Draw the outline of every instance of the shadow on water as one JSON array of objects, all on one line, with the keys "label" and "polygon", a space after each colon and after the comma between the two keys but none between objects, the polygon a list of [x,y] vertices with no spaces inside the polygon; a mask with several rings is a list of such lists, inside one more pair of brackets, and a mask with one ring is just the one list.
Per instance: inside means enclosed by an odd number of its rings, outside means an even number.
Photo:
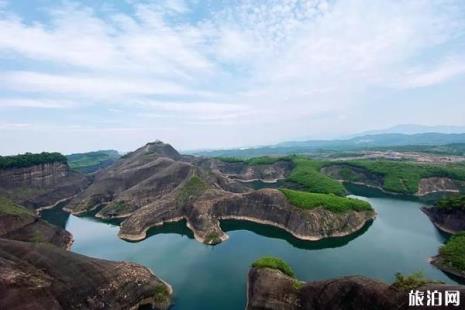
[{"label": "shadow on water", "polygon": [[51,224],[62,228],[65,229],[69,219],[70,215],[69,213],[62,210],[63,206],[64,208],[65,203],[61,203],[63,204],[58,204],[55,208],[45,209],[40,212],[40,217]]},{"label": "shadow on water", "polygon": [[329,248],[334,248],[343,246],[365,233],[373,223],[373,221],[369,221],[362,229],[348,236],[342,237],[326,238],[322,240],[316,241],[301,240],[295,237],[291,234],[281,229],[272,226],[245,221],[231,220],[223,220],[221,223],[221,227],[225,232],[242,230],[246,230],[265,237],[284,240],[286,241],[294,247],[300,249],[315,250]]},{"label": "shadow on water", "polygon": [[[362,229],[348,236],[332,238],[327,238],[317,241],[300,240],[289,233],[279,228],[263,224],[240,220],[222,220],[220,225],[224,232],[246,230],[265,237],[284,240],[296,248],[303,249],[314,250],[328,248],[334,248],[343,246],[366,232],[372,224],[372,221],[368,222]],[[148,230],[146,239],[161,234],[176,234],[187,237],[194,240],[193,232],[187,226],[186,220],[180,220],[182,221],[166,223],[164,225],[153,227]],[[60,205],[54,208],[41,211],[42,218],[52,224],[66,229],[66,227],[70,214],[63,210],[64,205]],[[94,215],[99,211],[96,209],[79,216],[81,218],[94,222],[104,223],[116,226],[119,226],[124,219],[105,219],[95,218]],[[140,241],[130,241],[126,240],[127,242],[136,243]],[[444,239],[449,237],[440,235]]]},{"label": "shadow on water", "polygon": [[416,197],[411,195],[393,194],[387,193],[377,188],[356,184],[344,182],[344,186],[350,194],[354,195],[375,198],[385,198],[396,199],[404,201],[404,200],[417,202],[420,200]]},{"label": "shadow on water", "polygon": [[159,226],[150,228],[147,232],[147,238],[162,234],[179,234],[179,235],[188,237],[190,239],[194,239],[194,236],[192,232],[187,226],[186,220],[179,220],[181,221],[165,223],[164,225]]}]

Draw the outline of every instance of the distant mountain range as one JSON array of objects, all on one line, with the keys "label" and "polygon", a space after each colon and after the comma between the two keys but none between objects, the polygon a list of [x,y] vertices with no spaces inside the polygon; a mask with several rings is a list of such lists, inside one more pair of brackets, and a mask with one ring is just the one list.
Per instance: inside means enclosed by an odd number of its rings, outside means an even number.
[{"label": "distant mountain range", "polygon": [[347,151],[380,148],[405,146],[409,145],[416,146],[433,146],[438,145],[461,144],[465,143],[465,133],[438,133],[433,132],[429,133],[408,134],[398,133],[368,134],[345,139],[329,140],[317,140],[299,141],[283,142],[275,145],[249,148],[195,152],[196,155],[211,156],[246,157],[268,155],[280,155],[298,153],[312,153],[324,151]]},{"label": "distant mountain range", "polygon": [[411,124],[403,124],[395,126],[386,129],[374,130],[367,131],[357,134],[345,137],[346,138],[350,138],[360,136],[382,134],[391,134],[395,133],[400,134],[408,134],[413,135],[411,134],[430,133],[437,133],[454,134],[465,133],[465,126],[430,126]]}]

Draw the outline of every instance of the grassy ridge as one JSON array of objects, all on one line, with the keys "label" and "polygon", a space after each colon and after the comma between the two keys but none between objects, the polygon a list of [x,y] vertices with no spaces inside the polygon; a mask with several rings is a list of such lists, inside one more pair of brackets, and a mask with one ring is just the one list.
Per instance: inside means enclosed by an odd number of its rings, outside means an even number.
[{"label": "grassy ridge", "polygon": [[192,176],[189,180],[182,188],[178,193],[176,199],[176,200],[179,205],[183,205],[187,203],[189,201],[198,197],[207,189],[208,189],[208,184],[200,178],[197,176]]},{"label": "grassy ridge", "polygon": [[295,277],[294,273],[290,266],[285,262],[282,260],[278,258],[269,256],[265,256],[260,258],[253,263],[252,262],[252,267],[259,268],[267,268],[276,269],[291,277]]},{"label": "grassy ridge", "polygon": [[295,166],[287,180],[302,185],[306,191],[320,193],[331,193],[342,196],[346,193],[344,186],[337,181],[320,173],[320,170],[326,162],[322,161],[312,160],[304,157],[294,156],[293,159]]},{"label": "grassy ridge", "polygon": [[311,193],[298,191],[287,189],[281,189],[281,191],[286,197],[291,204],[297,207],[304,209],[311,209],[315,208],[322,207],[332,212],[339,213],[350,211],[369,211],[373,210],[369,203],[365,201],[357,199],[351,198],[341,197],[329,194]]},{"label": "grassy ridge", "polygon": [[0,215],[4,214],[9,215],[21,216],[28,215],[32,216],[33,212],[23,207],[18,206],[14,203],[8,199],[3,197],[0,197]]},{"label": "grassy ridge", "polygon": [[52,163],[56,162],[63,163],[67,163],[67,158],[63,155],[59,153],[54,152],[54,153],[43,152],[36,154],[28,153],[12,156],[0,156],[0,169],[15,168],[19,168],[28,167],[36,165]]},{"label": "grassy ridge", "polygon": [[388,191],[402,193],[413,194],[417,192],[419,183],[422,178],[435,177],[447,177],[459,180],[465,180],[465,165],[461,164],[435,165],[431,165],[397,161],[381,160],[354,160],[352,161],[345,161],[337,162],[338,164],[342,163],[365,169],[369,172],[382,175],[384,179],[384,183],[383,188]]},{"label": "grassy ridge", "polygon": [[439,252],[445,263],[452,267],[457,269],[461,271],[465,271],[465,232],[461,232],[451,237],[447,243],[440,248]]},{"label": "grassy ridge", "polygon": [[72,154],[66,156],[68,160],[69,166],[73,169],[78,170],[84,172],[92,172],[96,170],[101,166],[105,166],[105,164],[110,164],[117,160],[120,156],[117,151],[109,150],[99,151],[84,153]]},{"label": "grassy ridge", "polygon": [[279,161],[288,161],[292,160],[288,157],[277,157],[265,156],[262,156],[258,157],[254,157],[246,159],[242,158],[234,157],[216,157],[216,159],[229,163],[242,163],[250,165],[270,165],[275,163]]}]

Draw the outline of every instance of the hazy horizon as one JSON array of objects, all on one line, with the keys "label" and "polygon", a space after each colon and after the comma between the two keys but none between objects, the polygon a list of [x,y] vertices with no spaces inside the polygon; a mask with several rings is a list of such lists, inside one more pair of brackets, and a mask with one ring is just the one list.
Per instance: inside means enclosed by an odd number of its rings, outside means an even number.
[{"label": "hazy horizon", "polygon": [[389,128],[401,124],[465,127],[465,2],[459,0],[403,1],[376,0],[372,1],[272,0],[263,5],[253,1],[174,0],[158,1],[122,1],[100,4],[90,0],[70,1],[52,1],[0,0],[0,155],[46,151],[58,151],[67,154],[101,149],[132,150],[150,141],[162,140],[181,150],[214,149],[265,145],[294,140],[340,138],[364,132]]}]

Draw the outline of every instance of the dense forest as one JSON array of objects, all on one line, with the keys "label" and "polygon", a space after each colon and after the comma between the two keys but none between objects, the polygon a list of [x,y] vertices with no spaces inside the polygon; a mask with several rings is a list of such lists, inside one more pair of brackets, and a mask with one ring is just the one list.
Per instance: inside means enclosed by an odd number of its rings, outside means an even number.
[{"label": "dense forest", "polygon": [[63,163],[67,163],[67,158],[63,155],[59,153],[55,152],[52,153],[46,152],[36,154],[28,153],[12,156],[0,156],[0,169],[15,168],[27,167],[37,165],[50,163],[57,162]]}]

